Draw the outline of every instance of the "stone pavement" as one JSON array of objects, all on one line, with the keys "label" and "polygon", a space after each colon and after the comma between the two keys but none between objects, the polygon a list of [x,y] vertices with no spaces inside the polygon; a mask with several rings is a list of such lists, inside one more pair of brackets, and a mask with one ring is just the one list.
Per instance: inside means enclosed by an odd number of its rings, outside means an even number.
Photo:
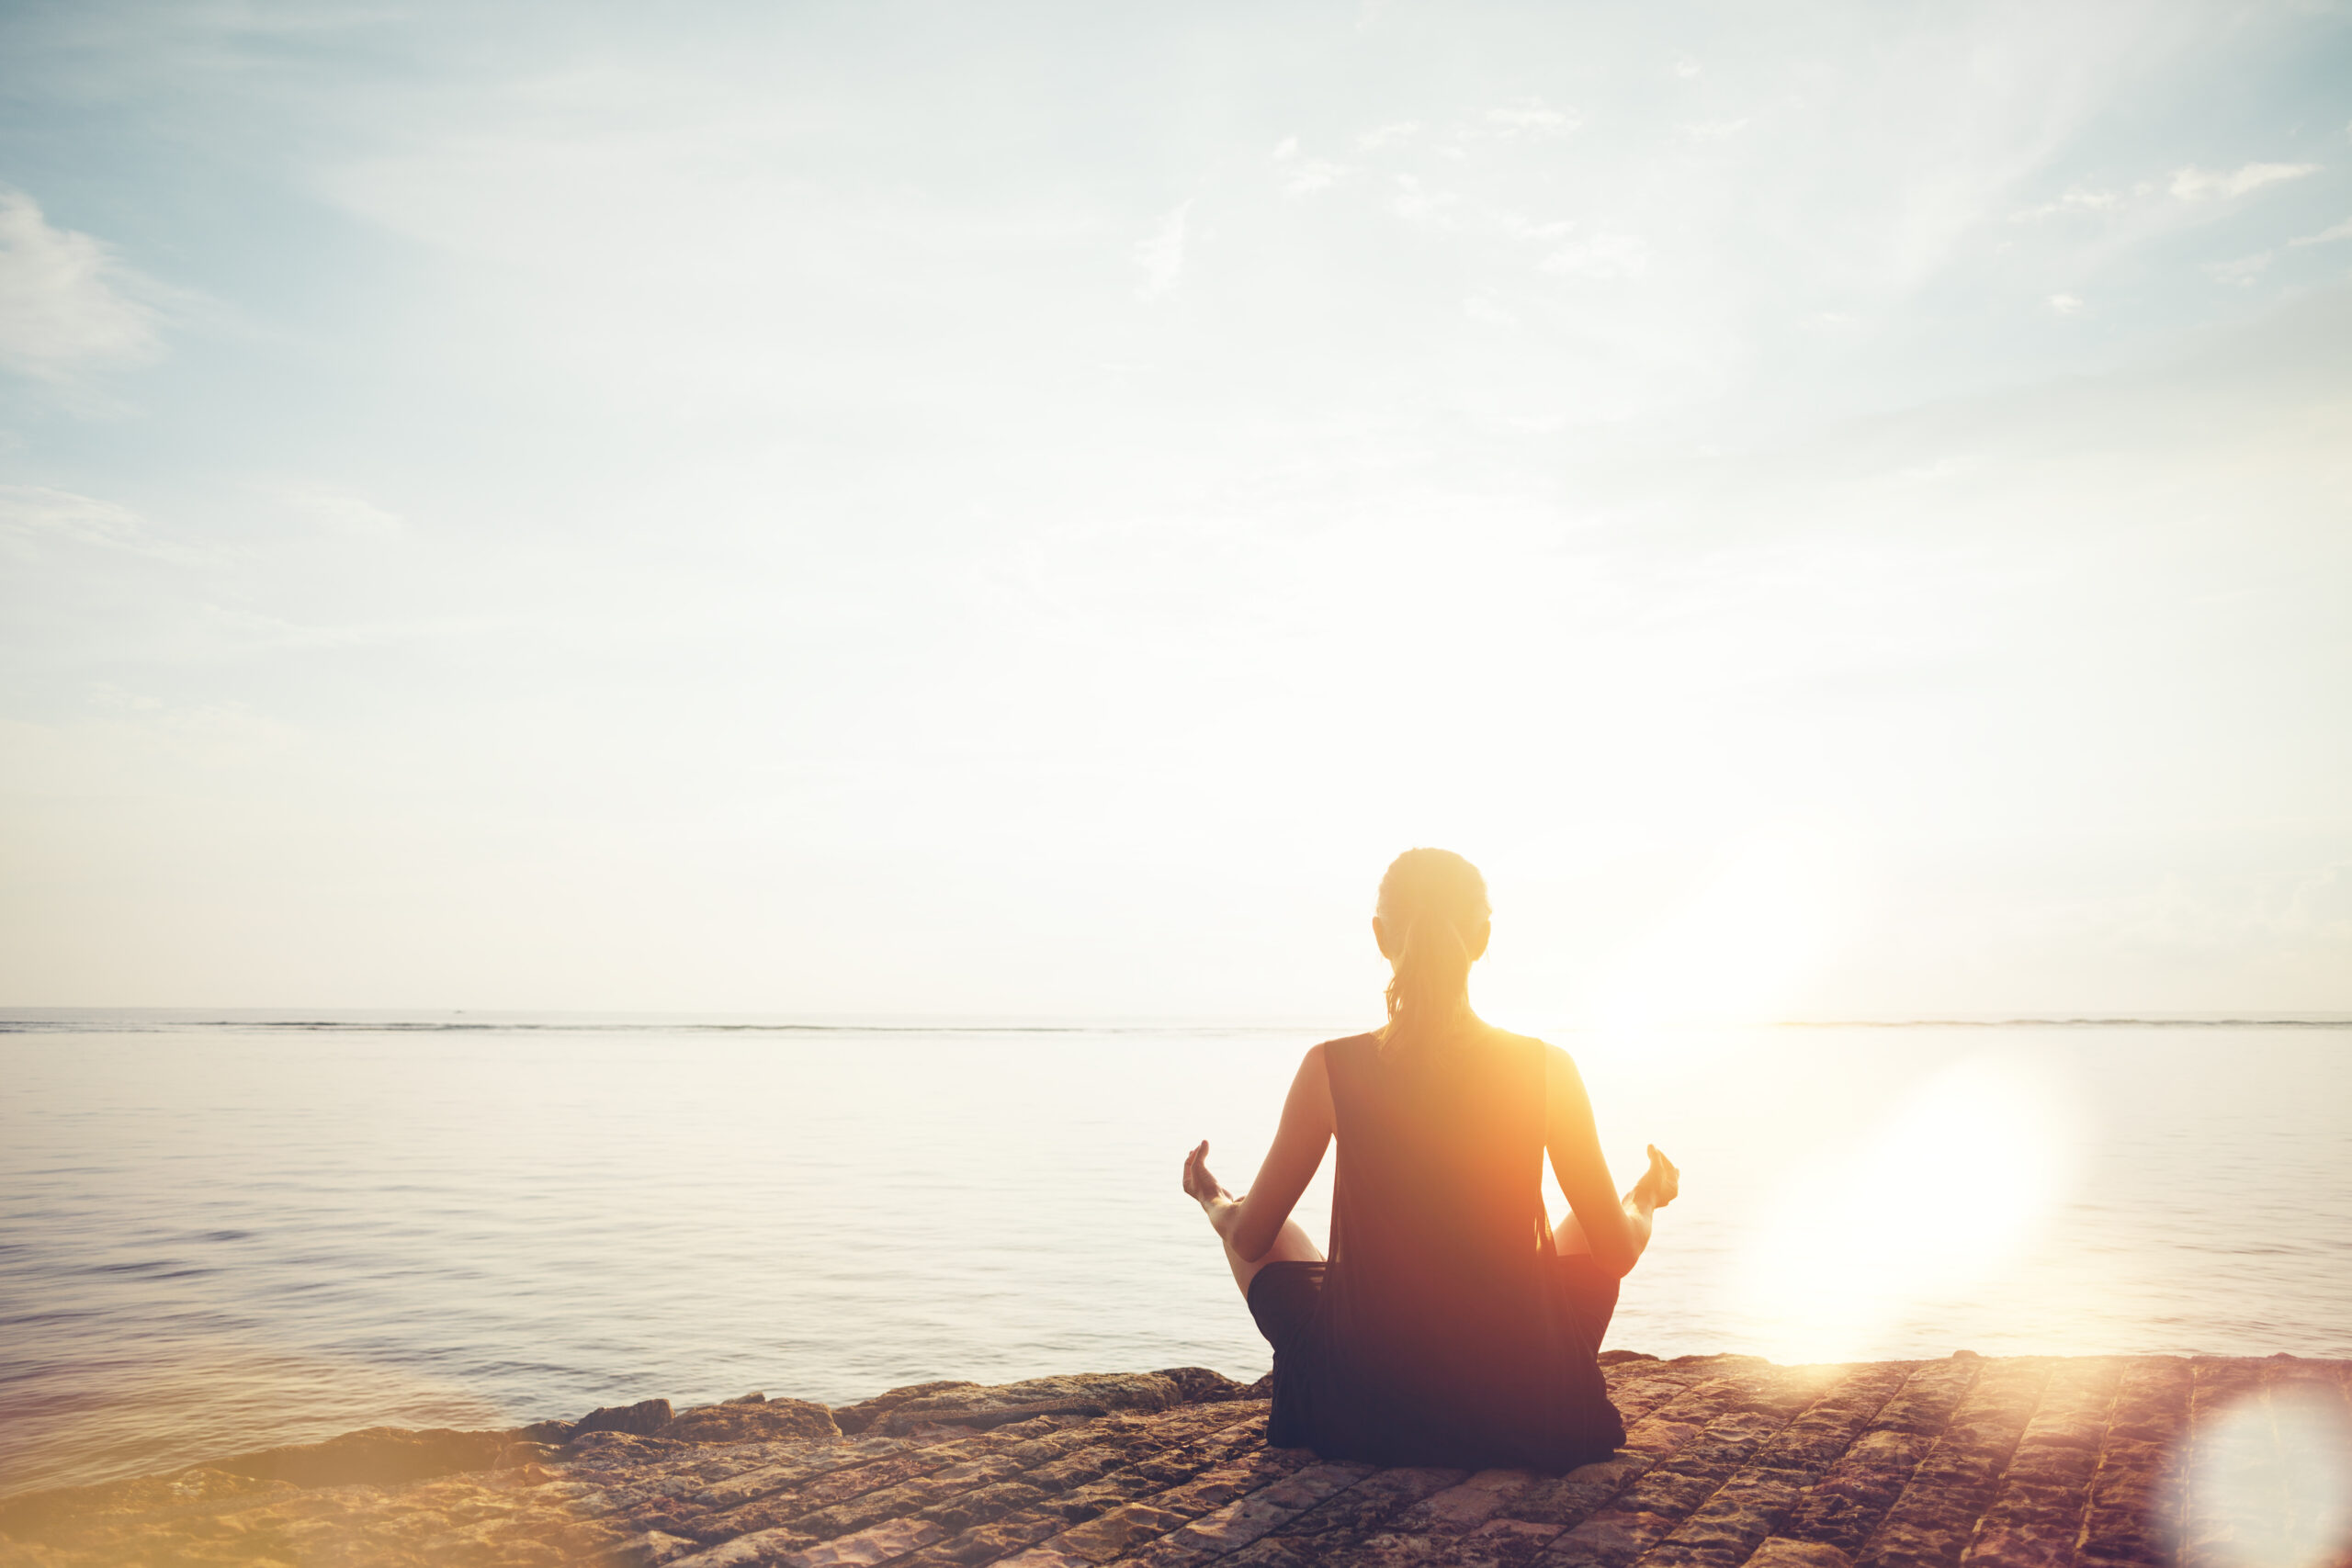
[{"label": "stone pavement", "polygon": [[[1796,1368],[1728,1355],[1663,1361],[1612,1353],[1608,1375],[1631,1435],[1618,1456],[1554,1479],[1511,1471],[1378,1468],[1265,1448],[1262,1393],[1196,1369],[1005,1385],[926,1384],[843,1409],[751,1396],[673,1416],[662,1401],[503,1434],[369,1432],[129,1483],[34,1495],[0,1504],[0,1565],[52,1568],[103,1564],[371,1564],[848,1568],[1312,1568],[1316,1565],[1602,1568],[2235,1568],[2246,1541],[2267,1533],[2271,1555],[2326,1524],[2292,1517],[2263,1465],[2290,1459],[2352,1479],[2352,1453],[2248,1456],[2245,1432],[2312,1430],[2242,1416],[2317,1399],[2338,1432],[2352,1404],[2352,1362],[2294,1359],[1976,1358]],[[2230,1427],[2235,1515],[2190,1494],[2182,1477],[2226,1409],[2242,1413]],[[2313,1540],[2302,1541],[2306,1568],[2352,1563],[2351,1558]]]}]

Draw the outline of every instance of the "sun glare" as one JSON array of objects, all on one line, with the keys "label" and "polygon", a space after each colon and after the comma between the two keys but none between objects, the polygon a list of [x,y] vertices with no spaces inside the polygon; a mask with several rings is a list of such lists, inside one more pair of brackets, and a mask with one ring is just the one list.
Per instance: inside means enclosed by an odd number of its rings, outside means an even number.
[{"label": "sun glare", "polygon": [[1787,834],[1759,840],[1747,845],[1702,891],[1632,941],[1597,989],[1586,1033],[1596,1062],[1614,1062],[1652,1083],[1684,1077],[1724,1051],[1753,1039],[1750,1027],[1781,1020],[1846,939],[1855,893],[1843,856],[1820,838]]},{"label": "sun glare", "polygon": [[1990,1278],[2020,1251],[2068,1192],[2078,1160],[2081,1130],[2055,1077],[2018,1060],[1984,1055],[1954,1065],[1918,1086],[1883,1121],[1854,1142],[1816,1150],[1758,1218],[1741,1266],[1741,1291],[1762,1352],[1784,1360],[1849,1359],[1871,1354],[1911,1308]]}]

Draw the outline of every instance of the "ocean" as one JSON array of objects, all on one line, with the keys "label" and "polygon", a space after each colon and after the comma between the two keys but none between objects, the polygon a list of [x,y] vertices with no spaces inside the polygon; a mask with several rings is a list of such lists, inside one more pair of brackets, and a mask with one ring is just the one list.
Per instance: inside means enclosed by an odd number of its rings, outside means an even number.
[{"label": "ocean", "polygon": [[[1253,1379],[1270,1360],[1178,1176],[1183,1152],[1204,1136],[1227,1186],[1246,1189],[1303,1049],[1347,1025],[967,1025],[379,1016],[50,1013],[0,1019],[0,1493],[104,1479],[371,1425],[500,1426],[662,1394],[683,1405],[758,1391],[841,1403],[910,1382],[1202,1365]],[[1737,1350],[1803,1361],[1975,1352],[2352,1355],[2352,1021],[2114,1021],[1800,1026],[1606,1036],[1554,1033],[1579,1060],[1621,1186],[1654,1141],[1682,1167],[1683,1190],[1625,1288],[1608,1345],[1661,1355]],[[1329,1163],[1298,1213],[1318,1239],[1328,1222]]]}]

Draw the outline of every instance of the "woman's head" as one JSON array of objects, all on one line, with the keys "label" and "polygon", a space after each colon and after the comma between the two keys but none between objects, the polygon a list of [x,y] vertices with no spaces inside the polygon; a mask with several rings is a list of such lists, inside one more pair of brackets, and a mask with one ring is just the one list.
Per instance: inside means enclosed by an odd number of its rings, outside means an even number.
[{"label": "woman's head", "polygon": [[1381,953],[1391,961],[1394,974],[1386,991],[1388,1021],[1382,1032],[1383,1049],[1442,1043],[1468,1018],[1467,984],[1470,966],[1485,952],[1490,934],[1490,909],[1483,876],[1466,860],[1448,851],[1417,847],[1396,857],[1381,881],[1374,930]]}]

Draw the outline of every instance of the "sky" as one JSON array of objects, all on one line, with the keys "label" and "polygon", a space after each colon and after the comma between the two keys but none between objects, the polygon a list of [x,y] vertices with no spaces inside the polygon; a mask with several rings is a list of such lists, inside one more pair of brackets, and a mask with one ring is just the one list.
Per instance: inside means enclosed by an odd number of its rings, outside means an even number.
[{"label": "sky", "polygon": [[1365,927],[1382,866],[1410,844],[1454,847],[1487,870],[1498,920],[1478,998],[1498,1021],[2352,1011],[2352,10],[2341,4],[1204,6],[17,4],[0,9],[0,1005],[573,1010],[806,1014],[1355,1018],[1385,978]]}]

